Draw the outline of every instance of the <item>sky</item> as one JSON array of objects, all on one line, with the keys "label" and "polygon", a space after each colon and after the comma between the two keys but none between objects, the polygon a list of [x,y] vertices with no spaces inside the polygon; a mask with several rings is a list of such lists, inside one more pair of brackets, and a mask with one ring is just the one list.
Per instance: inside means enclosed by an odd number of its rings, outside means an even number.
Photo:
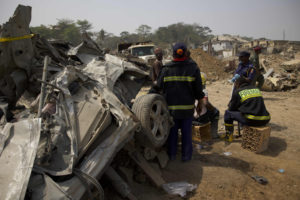
[{"label": "sky", "polygon": [[5,23],[12,15],[18,4],[28,5],[32,7],[32,15],[31,26],[48,25],[56,24],[57,19],[88,20],[93,26],[93,31],[98,31],[102,29],[110,33],[118,35],[123,31],[127,31],[133,33],[141,24],[145,24],[151,27],[154,32],[157,28],[180,22],[190,24],[197,23],[203,26],[207,26],[212,30],[214,35],[229,34],[259,38],[263,37],[275,40],[282,40],[284,31],[286,40],[293,40],[300,41],[300,0],[184,0],[149,0],[145,1],[141,0],[0,0],[0,24]]}]

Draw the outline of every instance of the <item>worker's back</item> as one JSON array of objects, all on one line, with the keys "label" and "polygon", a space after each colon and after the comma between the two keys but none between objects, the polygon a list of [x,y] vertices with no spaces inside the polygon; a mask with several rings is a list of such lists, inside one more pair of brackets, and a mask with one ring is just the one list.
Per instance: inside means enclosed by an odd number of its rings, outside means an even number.
[{"label": "worker's back", "polygon": [[234,91],[230,105],[229,110],[234,111],[240,111],[248,120],[255,121],[263,123],[270,120],[270,115],[266,108],[261,92],[259,89],[252,85],[246,84],[242,84],[239,88]]},{"label": "worker's back", "polygon": [[190,62],[188,59],[183,61],[173,61],[169,63],[164,66],[158,79],[158,84],[162,89],[170,110],[171,114],[176,118],[184,118],[193,116],[193,112],[195,99],[201,99],[204,95],[202,91],[202,84],[200,75],[200,71],[195,62]]}]

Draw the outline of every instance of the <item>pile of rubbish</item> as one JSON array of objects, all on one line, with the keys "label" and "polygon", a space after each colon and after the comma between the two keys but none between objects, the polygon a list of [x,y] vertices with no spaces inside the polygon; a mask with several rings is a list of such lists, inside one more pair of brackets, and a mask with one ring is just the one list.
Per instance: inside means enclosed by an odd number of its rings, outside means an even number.
[{"label": "pile of rubbish", "polygon": [[201,71],[205,73],[210,81],[222,80],[226,79],[230,76],[228,73],[224,73],[224,63],[218,59],[212,56],[211,56],[202,50],[203,49],[197,48],[199,49],[192,49],[191,52],[191,58],[196,62],[199,67]]},{"label": "pile of rubbish", "polygon": [[273,54],[269,55],[263,55],[260,63],[263,67],[266,73],[265,74],[265,82],[262,89],[266,91],[285,91],[290,90],[296,88],[300,83],[300,59],[296,58],[297,59],[287,57],[280,54]]},{"label": "pile of rubbish", "polygon": [[[155,94],[138,95],[144,87],[149,87],[149,66],[135,58],[117,55],[106,54],[87,34],[83,34],[81,44],[75,47],[66,42],[53,40],[49,41],[31,32],[29,26],[31,19],[31,7],[19,5],[10,19],[0,29],[0,171],[0,199],[95,199],[104,199],[104,190],[101,177],[106,176],[105,180],[110,182],[114,189],[122,198],[136,199],[131,190],[127,180],[123,180],[118,173],[131,170],[131,175],[126,174],[128,178],[136,177],[137,173],[146,174],[158,188],[168,183],[159,174],[159,168],[167,167],[168,156],[162,147],[167,139],[172,122],[165,100],[161,95]],[[179,187],[189,187],[187,183]],[[153,168],[150,162],[159,167]],[[132,170],[134,166],[141,170]]]}]

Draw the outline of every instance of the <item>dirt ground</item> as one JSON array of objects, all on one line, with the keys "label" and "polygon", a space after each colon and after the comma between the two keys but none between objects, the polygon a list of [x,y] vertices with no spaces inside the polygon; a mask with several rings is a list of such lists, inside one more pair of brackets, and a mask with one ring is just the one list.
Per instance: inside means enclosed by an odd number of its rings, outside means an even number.
[{"label": "dirt ground", "polygon": [[[177,160],[169,162],[167,167],[162,170],[162,175],[167,182],[180,181],[185,181],[199,185],[194,193],[188,195],[185,199],[195,200],[202,199],[253,199],[257,200],[264,199],[274,199],[278,200],[283,199],[295,200],[300,198],[300,124],[298,120],[300,116],[300,88],[287,92],[263,92],[266,106],[272,117],[270,124],[272,130],[268,148],[265,152],[258,154],[246,150],[241,147],[241,138],[235,139],[233,143],[226,145],[224,141],[220,140],[214,140],[214,143],[201,150],[194,149],[194,153],[192,161],[186,163],[182,163],[178,154]],[[231,85],[225,81],[214,82],[207,86],[209,93],[209,99],[220,111],[221,115],[219,123],[220,132],[222,132],[223,120],[223,115],[230,97]],[[147,200],[154,199],[160,200],[167,199],[181,199],[183,198],[166,195],[164,191],[158,190],[154,190],[152,186],[146,187],[137,185],[133,187],[135,193],[139,199]],[[257,175],[265,177],[270,182],[266,185],[262,185],[252,179],[251,175]],[[232,152],[231,156],[225,156],[223,152]],[[284,169],[283,173],[278,172],[279,169]]]}]

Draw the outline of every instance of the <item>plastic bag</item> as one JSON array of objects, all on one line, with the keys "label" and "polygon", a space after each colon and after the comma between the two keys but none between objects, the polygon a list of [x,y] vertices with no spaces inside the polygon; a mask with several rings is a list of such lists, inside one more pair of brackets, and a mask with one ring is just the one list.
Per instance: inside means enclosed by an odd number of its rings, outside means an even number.
[{"label": "plastic bag", "polygon": [[167,183],[162,185],[163,189],[169,194],[177,194],[183,197],[185,196],[187,192],[191,192],[197,188],[197,184],[191,184],[187,182],[174,182],[170,183]]}]

